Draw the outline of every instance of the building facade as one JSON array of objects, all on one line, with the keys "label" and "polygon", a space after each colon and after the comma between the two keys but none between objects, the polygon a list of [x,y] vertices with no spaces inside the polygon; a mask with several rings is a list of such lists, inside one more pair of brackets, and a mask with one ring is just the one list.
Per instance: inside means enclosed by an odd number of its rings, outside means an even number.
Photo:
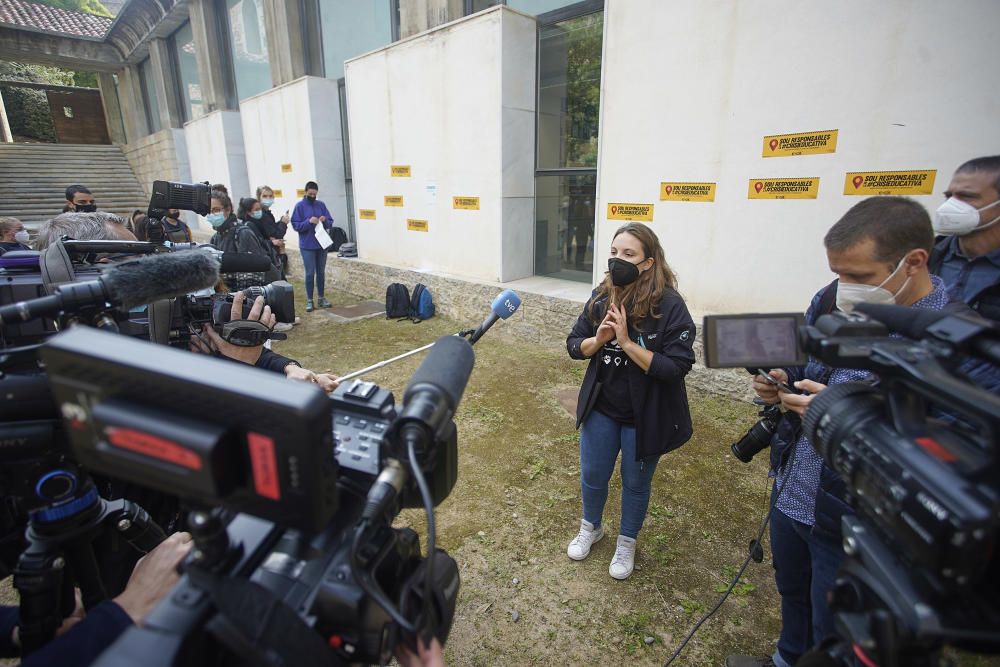
[{"label": "building facade", "polygon": [[277,212],[292,209],[306,180],[315,180],[338,223],[358,242],[362,261],[438,273],[472,281],[561,288],[583,298],[601,277],[613,231],[630,219],[648,223],[657,231],[690,305],[700,313],[802,308],[816,289],[830,280],[821,238],[842,213],[867,194],[905,193],[933,210],[956,167],[968,158],[1000,153],[1000,96],[991,87],[987,59],[1000,9],[995,0],[848,2],[821,5],[790,0],[697,3],[640,0],[130,0],[102,39],[50,38],[31,44],[12,27],[0,25],[0,57],[97,69],[110,132],[145,185],[156,179],[221,182],[238,198],[266,183],[277,190]]}]

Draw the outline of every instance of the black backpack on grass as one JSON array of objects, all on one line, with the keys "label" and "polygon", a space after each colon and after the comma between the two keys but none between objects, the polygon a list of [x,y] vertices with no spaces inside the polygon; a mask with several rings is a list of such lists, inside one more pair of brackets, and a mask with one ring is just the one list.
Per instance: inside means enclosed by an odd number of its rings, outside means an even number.
[{"label": "black backpack on grass", "polygon": [[410,295],[406,286],[400,283],[392,283],[387,288],[386,292],[385,305],[386,319],[399,318],[405,318],[409,316],[410,310]]}]

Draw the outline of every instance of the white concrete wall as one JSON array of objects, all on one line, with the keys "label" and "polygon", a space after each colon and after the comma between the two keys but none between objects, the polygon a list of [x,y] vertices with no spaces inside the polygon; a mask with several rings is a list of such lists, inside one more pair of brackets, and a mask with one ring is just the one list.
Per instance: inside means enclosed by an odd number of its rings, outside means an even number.
[{"label": "white concrete wall", "polygon": [[[377,220],[356,219],[359,253],[367,261],[490,281],[507,281],[530,275],[532,270],[535,28],[534,19],[503,7],[463,19],[347,62],[346,71],[355,207],[376,210]],[[480,211],[453,210],[452,196],[480,197]],[[429,221],[428,232],[407,231],[407,218]],[[390,165],[410,165],[411,177],[391,177]],[[404,207],[384,207],[385,195],[403,195]]]},{"label": "white concrete wall", "polygon": [[[320,187],[319,198],[325,202],[338,226],[348,230],[342,136],[337,81],[314,77],[304,77],[241,101],[243,137],[246,148],[246,161],[251,195],[255,194],[257,186],[266,184],[281,191],[281,197],[277,197],[273,209],[278,217],[291,210],[301,198],[297,194],[309,180],[316,181]],[[297,247],[298,235],[291,230],[285,239],[292,247]],[[291,165],[291,171],[282,171],[282,165]]]},{"label": "white concrete wall", "polygon": [[[653,223],[691,307],[704,313],[778,309],[803,310],[812,294],[831,279],[822,244],[822,236],[845,211],[863,198],[843,195],[845,171],[937,169],[935,194],[915,198],[930,209],[936,208],[955,168],[968,158],[1000,153],[1000,96],[989,64],[996,50],[1000,3],[995,0],[897,0],[812,3],[795,0],[758,0],[754,2],[664,2],[660,0],[607,0],[603,65],[597,232],[598,258],[610,245],[612,232],[620,223],[606,220],[607,202],[655,203]],[[764,135],[838,128],[836,154],[761,158]],[[818,200],[757,200],[747,199],[748,178],[820,176]],[[717,181],[718,191],[715,203],[660,202],[660,181]],[[596,261],[596,279],[604,262]]]},{"label": "white concrete wall", "polygon": [[221,183],[227,185],[235,209],[239,199],[249,193],[246,158],[240,113],[235,111],[215,111],[184,124],[184,132],[190,170],[190,177],[193,182],[207,181],[212,184]]}]

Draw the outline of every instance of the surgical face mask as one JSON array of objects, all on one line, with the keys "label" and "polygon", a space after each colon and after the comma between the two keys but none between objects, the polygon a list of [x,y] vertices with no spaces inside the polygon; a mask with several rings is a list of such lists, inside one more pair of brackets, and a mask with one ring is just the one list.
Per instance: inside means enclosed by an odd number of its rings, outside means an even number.
[{"label": "surgical face mask", "polygon": [[273,197],[268,199],[261,199],[260,201],[261,205],[265,208],[269,208],[273,205],[274,201]]},{"label": "surgical face mask", "polygon": [[225,213],[211,213],[205,217],[206,219],[213,228],[217,228],[221,227],[224,223],[226,219]]},{"label": "surgical face mask", "polygon": [[618,257],[613,257],[608,259],[608,270],[612,280],[613,285],[620,287],[624,287],[635,282],[639,278],[640,272],[637,265]]},{"label": "surgical face mask", "polygon": [[891,274],[877,286],[862,284],[854,284],[838,282],[836,301],[837,308],[844,313],[851,313],[856,305],[861,303],[880,304],[896,304],[896,298],[908,285],[910,278],[907,279],[897,292],[893,293],[884,287],[899,271],[904,265],[906,257],[904,256]]},{"label": "surgical face mask", "polygon": [[16,232],[14,236],[15,241],[22,244],[27,244],[30,238],[28,230],[21,230]]},{"label": "surgical face mask", "polygon": [[977,230],[986,228],[1000,221],[1000,216],[980,226],[980,212],[1000,204],[1000,199],[979,209],[964,201],[950,196],[935,212],[933,226],[935,233],[939,235],[965,235]]},{"label": "surgical face mask", "polygon": [[260,220],[262,217],[263,212],[262,210],[258,210],[250,213],[250,217],[255,220]]}]

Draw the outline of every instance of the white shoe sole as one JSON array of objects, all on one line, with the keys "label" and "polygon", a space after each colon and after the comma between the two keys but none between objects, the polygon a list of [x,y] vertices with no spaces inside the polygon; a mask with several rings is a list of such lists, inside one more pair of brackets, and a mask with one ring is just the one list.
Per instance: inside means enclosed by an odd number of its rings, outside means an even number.
[{"label": "white shoe sole", "polygon": [[634,570],[634,567],[626,573],[621,575],[617,575],[613,573],[609,570],[609,575],[613,578],[617,580],[624,580],[630,577]]},{"label": "white shoe sole", "polygon": [[593,547],[593,545],[600,541],[605,535],[605,531],[602,530],[598,535],[591,543],[591,549],[581,556],[577,557],[572,555],[567,551],[567,556],[572,559],[576,561],[582,561],[588,557]]}]

